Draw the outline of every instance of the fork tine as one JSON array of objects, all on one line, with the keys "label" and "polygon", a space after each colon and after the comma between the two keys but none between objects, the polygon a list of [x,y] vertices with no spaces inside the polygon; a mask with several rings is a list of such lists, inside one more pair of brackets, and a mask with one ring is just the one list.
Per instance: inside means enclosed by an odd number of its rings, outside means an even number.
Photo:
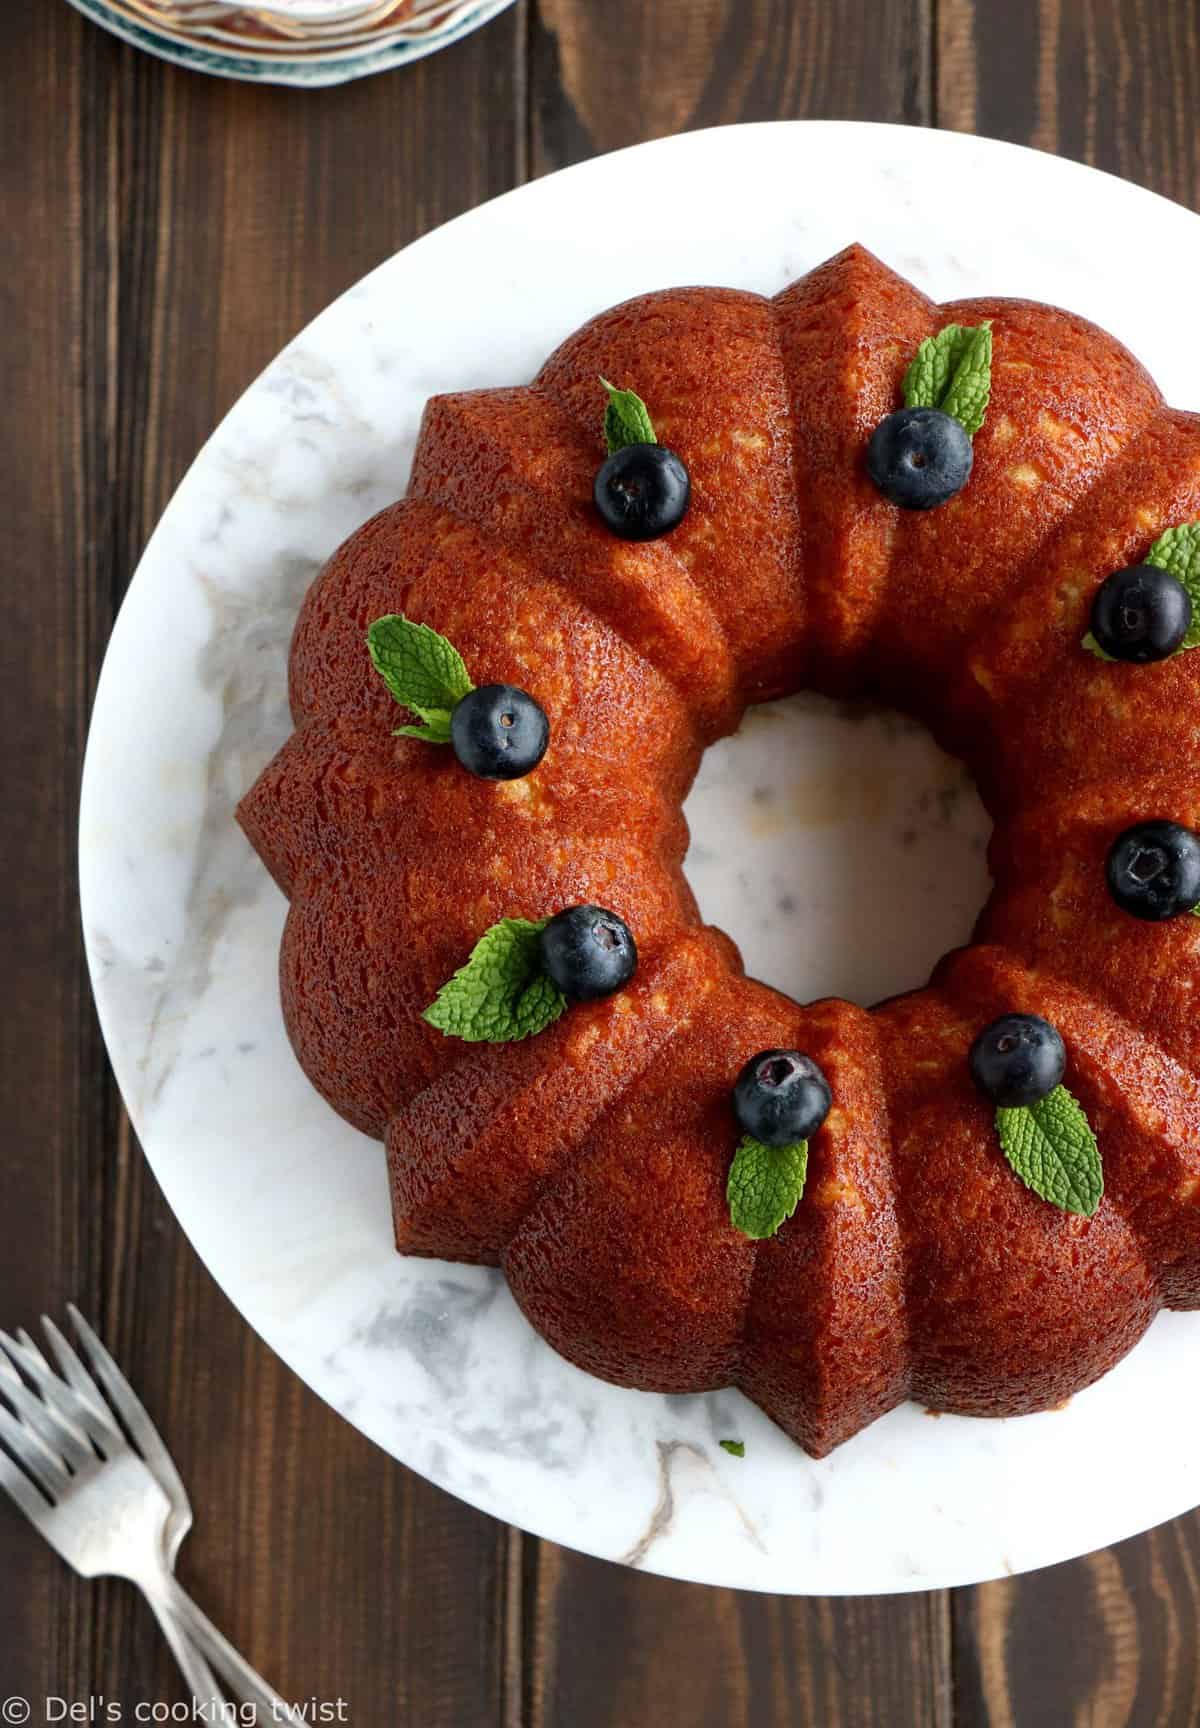
[{"label": "fork tine", "polygon": [[[57,1469],[61,1467],[62,1460],[58,1448],[37,1428],[25,1423],[28,1434],[42,1452],[52,1468]],[[0,1351],[0,1400],[14,1387],[24,1391],[23,1384],[19,1375],[6,1356]]]},{"label": "fork tine", "polygon": [[78,1433],[56,1416],[55,1412],[24,1385],[19,1377],[11,1381],[5,1381],[0,1391],[24,1429],[40,1442],[56,1461],[65,1463],[77,1473],[95,1459],[95,1455]]},{"label": "fork tine", "polygon": [[0,1442],[11,1452],[23,1471],[44,1491],[51,1500],[55,1500],[69,1487],[70,1479],[60,1460],[47,1461],[43,1448],[36,1445],[26,1428],[7,1409],[0,1405]]},{"label": "fork tine", "polygon": [[36,1347],[28,1350],[0,1329],[0,1349],[6,1351],[15,1366],[24,1370],[33,1381],[43,1400],[59,1418],[73,1428],[81,1439],[89,1432],[89,1419],[97,1419],[106,1425],[104,1448],[111,1455],[113,1450],[125,1449],[127,1443],[94,1392],[92,1403],[100,1404],[97,1410],[52,1370]]},{"label": "fork tine", "polygon": [[42,1350],[25,1328],[18,1328],[15,1334],[16,1340],[30,1355],[36,1357],[46,1368],[50,1366]]},{"label": "fork tine", "polygon": [[51,1509],[47,1502],[34,1486],[27,1475],[13,1463],[4,1453],[0,1452],[0,1488],[4,1489],[19,1508],[40,1529],[42,1521]]},{"label": "fork tine", "polygon": [[[187,1507],[187,1492],[169,1452],[147,1411],[102,1341],[74,1304],[68,1304],[68,1312],[77,1334],[87,1352],[93,1371],[109,1403],[124,1423],[135,1446],[175,1506]],[[53,1341],[57,1328],[43,1317],[43,1325]]]},{"label": "fork tine", "polygon": [[[39,1371],[47,1375],[56,1373],[68,1383],[84,1402],[92,1405],[98,1419],[107,1420],[108,1415],[98,1390],[57,1328],[52,1328],[71,1359],[71,1363],[51,1362],[43,1346],[24,1327],[15,1331],[15,1339],[30,1360],[29,1365],[31,1371]],[[32,1369],[35,1362],[38,1370]]]},{"label": "fork tine", "polygon": [[[74,1349],[56,1325],[44,1315],[42,1325],[49,1339],[60,1373],[86,1406],[92,1419],[87,1430],[92,1441],[103,1448],[120,1438],[101,1391]],[[20,1343],[45,1367],[47,1375],[53,1371],[35,1342],[28,1334],[23,1331],[18,1334]]]},{"label": "fork tine", "polygon": [[[74,1393],[52,1374],[46,1374],[38,1396],[20,1380],[5,1383],[3,1394],[25,1424],[38,1432],[51,1444],[73,1469],[79,1470],[95,1461],[95,1455],[87,1438],[86,1431],[76,1412],[82,1408]],[[0,1330],[0,1344],[17,1367],[28,1366],[23,1351],[6,1333]]]},{"label": "fork tine", "polygon": [[64,1436],[50,1411],[36,1394],[30,1390],[7,1356],[0,1353],[0,1402],[11,1411],[26,1430],[44,1449],[55,1465],[61,1466],[65,1459],[70,1465],[78,1462],[70,1455],[83,1444],[78,1434]]}]

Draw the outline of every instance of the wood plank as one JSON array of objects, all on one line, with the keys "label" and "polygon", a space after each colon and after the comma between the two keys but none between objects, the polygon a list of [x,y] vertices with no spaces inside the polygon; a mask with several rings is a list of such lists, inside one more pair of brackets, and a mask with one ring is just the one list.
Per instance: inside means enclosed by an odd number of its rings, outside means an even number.
[{"label": "wood plank", "polygon": [[916,123],[927,122],[931,115],[932,0],[687,0],[649,5],[640,0],[541,0],[533,23],[530,73],[533,123],[532,172],[541,173],[591,155],[679,131],[737,121],[798,118],[857,118]]},{"label": "wood plank", "polygon": [[529,1669],[532,1677],[528,1721],[531,1728],[626,1728],[657,1721],[687,1723],[689,1728],[790,1728],[796,1724],[835,1728],[896,1728],[908,1722],[939,1728],[950,1724],[948,1600],[945,1593],[855,1599],[791,1599],[679,1583],[587,1559],[544,1542],[538,1552]]},{"label": "wood plank", "polygon": [[[1023,7],[997,0],[939,0],[936,105],[939,124],[1006,138],[1084,160],[1200,208],[1200,150],[1189,93],[1200,75],[1200,22],[1194,7],[1143,0],[1041,0]],[[1120,1547],[1047,1572],[956,1594],[953,1619],[957,1723],[982,1728],[1105,1728],[1115,1723],[1185,1728],[1200,1719],[1195,1634],[1200,1553],[1200,1517],[1194,1515]],[[1098,255],[1120,241],[1098,235]]]},{"label": "wood plank", "polygon": [[[61,4],[0,9],[0,62],[23,67],[0,105],[0,217],[21,272],[6,271],[0,345],[6,404],[0,439],[7,479],[0,674],[7,891],[0,904],[12,1009],[0,1024],[6,1210],[20,1222],[0,1264],[0,1321],[17,1325],[75,1295],[97,1318],[169,1438],[200,1513],[180,1570],[251,1659],[294,1696],[347,1697],[352,1720],[452,1727],[502,1719],[512,1541],[505,1530],[392,1464],[299,1384],[257,1340],[204,1273],[156,1189],[107,1083],[79,949],[74,861],[75,801],[86,715],[115,604],[162,507],[205,436],[258,370],[309,317],[400,244],[509,185],[524,156],[521,12],[414,69],[321,94],[258,90],[182,73],[122,47]],[[80,1585],[5,1506],[0,1594],[0,1693],[175,1700],[180,1687],[152,1620],[126,1587]]]},{"label": "wood plank", "polygon": [[1154,1533],[1064,1566],[956,1595],[954,1626],[957,1723],[998,1728],[1125,1728],[1191,1728],[1200,1718],[1200,1666],[1194,1630],[1200,1609],[1200,1523],[1195,1516],[1175,1521]]},{"label": "wood plank", "polygon": [[[950,1722],[948,1609],[945,1596],[807,1602],[686,1586],[607,1566],[542,1543],[529,1596],[529,1720],[534,1728],[587,1728],[669,1721],[747,1728],[804,1721],[829,1728],[917,1721],[931,1726]],[[691,0],[686,4],[644,4],[644,0],[540,0],[531,48],[532,168],[537,174],[593,154],[682,129],[741,120],[833,116],[919,122],[931,117],[932,25],[927,0]]]},{"label": "wood plank", "polygon": [[[79,146],[87,122],[82,95],[87,57],[82,31],[63,22],[66,8],[0,8],[0,64],[21,74],[8,79],[0,109],[0,209],[6,267],[0,275],[0,366],[5,412],[0,418],[0,469],[5,474],[0,609],[0,828],[5,884],[0,909],[6,995],[0,1026],[0,1116],[4,1122],[3,1193],[6,1224],[0,1267],[0,1312],[6,1327],[62,1300],[79,1263],[86,1229],[86,1195],[74,1172],[91,1161],[110,1124],[100,1052],[78,960],[73,827],[83,730],[82,698],[95,627],[88,594],[103,583],[103,550],[89,535],[94,442],[78,387],[87,330],[103,344],[104,299],[85,278],[78,248],[60,245],[60,224],[78,235],[81,205],[93,182]],[[5,1505],[0,1506],[0,1691],[42,1699],[89,1645],[89,1597]]]},{"label": "wood plank", "polygon": [[1151,0],[1032,0],[1017,6],[998,0],[938,0],[936,124],[1011,140],[1091,163],[1193,207],[1200,205],[1200,135],[1195,124],[1194,83],[1200,64],[1200,19],[1194,6]]}]

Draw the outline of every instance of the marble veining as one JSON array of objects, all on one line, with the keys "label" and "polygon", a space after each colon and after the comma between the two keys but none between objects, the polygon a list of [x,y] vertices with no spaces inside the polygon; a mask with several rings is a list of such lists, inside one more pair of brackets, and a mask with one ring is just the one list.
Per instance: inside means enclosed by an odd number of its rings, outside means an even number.
[{"label": "marble veining", "polygon": [[[631,171],[627,157],[605,159],[540,182],[432,235],[364,280],[299,337],[250,390],[200,454],[148,547],[115,632],[97,699],[81,808],[80,861],[85,932],[100,1014],[119,1080],[156,1175],[201,1254],[243,1314],[313,1387],[390,1453],[472,1503],[552,1539],[664,1573],[755,1588],[819,1592],[904,1590],[969,1581],[1047,1563],[1127,1535],[1199,1502],[1197,1317],[1166,1315],[1116,1374],[1053,1415],[983,1424],[901,1409],[818,1465],[734,1392],[668,1399],[613,1388],[570,1368],[533,1335],[495,1271],[400,1259],[392,1252],[385,1169],[379,1147],[335,1119],[303,1080],[284,1037],[276,993],[276,955],[286,907],[231,821],[236,800],[288,733],[285,650],[300,598],[320,563],[360,521],[404,491],[422,404],[431,392],[521,381],[582,318],[636,291],[693,280],[773,291],[855,238],[942,298],[987,291],[1055,299],[1097,319],[1131,344],[1180,404],[1200,404],[1200,352],[1173,337],[1190,320],[1200,223],[1180,208],[1078,166],[980,140],[892,128],[809,124],[725,129],[644,147],[676,190],[672,217],[627,207],[620,233],[593,218]],[[835,990],[865,1003],[921,982],[941,949],[965,939],[987,891],[985,818],[965,773],[901,717],[804,698],[752,712],[740,735],[710,751],[686,809],[694,836],[687,868],[705,912],[739,938],[751,970],[805,998]],[[1152,284],[1117,259],[1171,258]],[[722,1437],[745,1442],[742,1460],[720,1450]]]},{"label": "marble veining", "polygon": [[938,749],[922,726],[893,711],[827,700],[811,693],[751,710],[737,735],[711,748],[684,810],[694,835],[685,867],[705,917],[735,936],[751,974],[803,1000],[836,994],[866,1006],[924,982],[938,957],[968,940],[990,885],[985,856],[990,826],[966,769]]}]

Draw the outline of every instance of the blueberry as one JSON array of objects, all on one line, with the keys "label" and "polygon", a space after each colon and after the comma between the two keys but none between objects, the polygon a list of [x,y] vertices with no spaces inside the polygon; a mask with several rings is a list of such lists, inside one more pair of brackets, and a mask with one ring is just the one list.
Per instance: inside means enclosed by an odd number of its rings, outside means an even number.
[{"label": "blueberry", "polygon": [[830,1089],[822,1070],[811,1058],[795,1050],[766,1050],[753,1057],[742,1070],[733,1090],[733,1108],[738,1124],[745,1133],[766,1146],[781,1147],[811,1138],[823,1124],[833,1103]]},{"label": "blueberry", "polygon": [[690,501],[690,477],[682,459],[673,451],[658,444],[639,444],[624,447],[609,456],[597,473],[594,486],[594,504],[607,527],[619,537],[637,542],[659,538],[677,527],[687,513]]},{"label": "blueberry", "polygon": [[1111,895],[1121,909],[1145,921],[1159,921],[1190,912],[1200,904],[1200,836],[1190,829],[1168,820],[1152,820],[1127,828],[1112,845],[1107,862],[1107,881]]},{"label": "blueberry", "polygon": [[886,417],[875,429],[868,446],[867,463],[871,479],[889,501],[903,508],[921,510],[941,505],[964,488],[973,466],[973,441],[961,422],[952,416],[928,407],[903,409]]},{"label": "blueberry", "polygon": [[549,742],[549,720],[539,704],[524,691],[501,683],[478,687],[458,702],[451,715],[451,742],[459,762],[472,774],[488,780],[512,780],[528,774],[541,762]]},{"label": "blueberry", "polygon": [[1062,1081],[1067,1058],[1062,1038],[1055,1028],[1039,1016],[1013,1013],[993,1021],[976,1037],[969,1054],[969,1068],[977,1086],[996,1106],[1007,1108],[1031,1105],[1048,1096]]},{"label": "blueberry", "polygon": [[1193,604],[1186,587],[1170,572],[1150,564],[1126,567],[1109,576],[1095,595],[1091,613],[1091,631],[1100,647],[1114,660],[1141,663],[1163,660],[1178,650],[1192,622]]},{"label": "blueberry", "polygon": [[626,923],[614,913],[595,905],[581,905],[564,910],[551,919],[540,938],[542,969],[568,998],[579,1001],[592,1000],[609,996],[627,984],[637,970],[637,945]]}]

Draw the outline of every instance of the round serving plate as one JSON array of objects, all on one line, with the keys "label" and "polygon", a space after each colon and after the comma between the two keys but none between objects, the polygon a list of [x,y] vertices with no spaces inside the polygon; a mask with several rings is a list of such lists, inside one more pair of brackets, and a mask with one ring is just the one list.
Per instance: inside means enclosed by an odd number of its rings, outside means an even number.
[{"label": "round serving plate", "polygon": [[[598,310],[642,290],[702,281],[772,292],[856,239],[940,299],[987,292],[1054,300],[1095,319],[1130,344],[1180,405],[1200,404],[1200,348],[1185,341],[1200,264],[1200,220],[1180,207],[1073,163],[967,136],[858,124],[795,122],[680,136],[589,163],[523,188],[426,237],[367,277],[305,330],[252,386],[200,453],[147,548],[116,626],[97,695],[82,794],[80,862],[84,928],[100,1016],[124,1098],[157,1177],[196,1249],[244,1316],[308,1384],[395,1457],[480,1508],[563,1544],[684,1578],[783,1592],[888,1592],[967,1583],[1064,1559],[1142,1530],[1200,1502],[1199,1316],[1164,1315],[1116,1372],[1057,1412],[1014,1421],[971,1421],[901,1408],[820,1463],[807,1458],[737,1393],[669,1398],[613,1388],[570,1368],[531,1332],[496,1272],[395,1256],[382,1151],[338,1121],[303,1080],[286,1041],[277,1000],[276,957],[286,906],[233,824],[236,801],[287,734],[286,651],[300,599],[322,561],[349,531],[404,490],[422,406],[431,392],[526,381],[555,343]],[[986,890],[983,816],[964,775],[907,722],[804,699],[759,710],[739,736],[709,751],[687,809],[694,833],[688,869],[705,913],[742,940],[750,969],[805,999],[834,991],[865,1001],[921,982],[940,949],[965,939]],[[663,199],[629,200],[630,181],[670,189]],[[719,1448],[722,1437],[744,1441],[743,1459]]]},{"label": "round serving plate", "polygon": [[121,39],[184,68],[243,81],[299,88],[325,88],[408,64],[448,46],[476,30],[513,4],[513,0],[484,0],[450,24],[418,34],[384,35],[379,43],[290,52],[285,42],[261,51],[225,45],[176,28],[152,24],[105,0],[68,0],[80,12]]}]

